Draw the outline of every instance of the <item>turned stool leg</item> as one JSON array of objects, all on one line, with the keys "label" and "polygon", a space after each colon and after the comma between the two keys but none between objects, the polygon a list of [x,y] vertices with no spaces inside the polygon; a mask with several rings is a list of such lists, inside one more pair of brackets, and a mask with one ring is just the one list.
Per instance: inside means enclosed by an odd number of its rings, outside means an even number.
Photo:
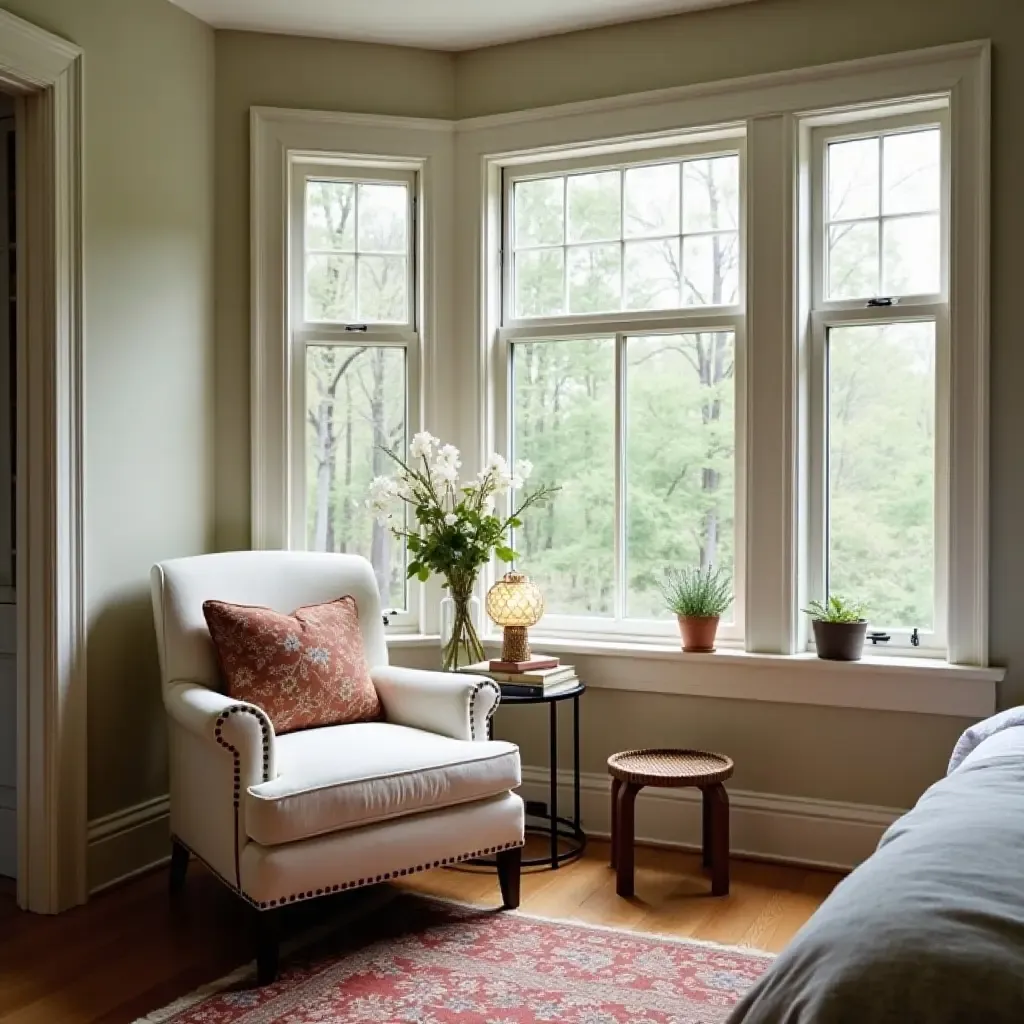
[{"label": "turned stool leg", "polygon": [[631,783],[623,783],[619,789],[616,822],[616,891],[619,896],[629,898],[634,895],[634,859],[635,799],[642,786]]},{"label": "turned stool leg", "polygon": [[[729,802],[726,788],[721,783],[708,787],[704,792],[705,822],[705,834],[704,838],[705,852],[710,845],[710,856],[712,875],[712,896],[728,896],[730,883],[729,878]],[[710,824],[710,844],[707,831]]]},{"label": "turned stool leg", "polygon": [[622,785],[621,780],[613,777],[611,787],[611,837],[610,864],[612,868],[616,868],[617,860],[618,825],[617,827],[619,793]]}]

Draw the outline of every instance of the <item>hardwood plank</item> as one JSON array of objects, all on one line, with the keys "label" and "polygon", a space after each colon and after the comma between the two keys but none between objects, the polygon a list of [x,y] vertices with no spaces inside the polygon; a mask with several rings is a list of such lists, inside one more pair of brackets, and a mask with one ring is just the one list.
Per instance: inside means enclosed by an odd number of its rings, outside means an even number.
[{"label": "hardwood plank", "polygon": [[[32,916],[16,910],[11,886],[0,887],[0,1024],[125,1024],[234,969],[251,958],[251,913],[202,867],[193,863],[184,892],[173,903],[167,896],[167,870],[154,872],[94,898],[87,906],[57,917]],[[732,860],[732,894],[723,898],[710,897],[710,879],[697,854],[639,846],[636,850],[636,895],[627,901],[616,896],[607,842],[593,842],[582,859],[553,871],[526,871],[522,880],[523,912],[654,933],[754,946],[773,951],[783,948],[841,878],[839,874]],[[484,906],[497,906],[501,900],[494,870],[467,868],[437,870],[403,880],[399,887]],[[336,920],[373,895],[364,890],[296,906],[292,930]]]}]

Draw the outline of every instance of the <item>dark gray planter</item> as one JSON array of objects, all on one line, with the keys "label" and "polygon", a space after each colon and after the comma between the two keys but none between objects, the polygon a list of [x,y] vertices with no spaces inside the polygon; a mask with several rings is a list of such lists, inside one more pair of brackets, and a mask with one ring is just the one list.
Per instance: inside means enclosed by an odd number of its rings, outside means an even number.
[{"label": "dark gray planter", "polygon": [[817,653],[818,657],[825,660],[852,661],[862,660],[867,624],[865,620],[849,623],[828,622],[814,619],[812,623]]}]

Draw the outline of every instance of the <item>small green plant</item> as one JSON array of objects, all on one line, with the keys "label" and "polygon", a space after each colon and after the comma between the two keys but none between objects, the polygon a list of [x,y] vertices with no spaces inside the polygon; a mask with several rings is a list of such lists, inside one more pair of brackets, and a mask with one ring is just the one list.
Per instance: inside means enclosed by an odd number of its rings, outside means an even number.
[{"label": "small green plant", "polygon": [[831,594],[825,602],[813,601],[802,611],[813,619],[825,622],[836,623],[854,623],[864,621],[864,606],[850,602],[838,594]]},{"label": "small green plant", "polygon": [[704,568],[669,569],[659,585],[667,607],[678,616],[702,618],[721,616],[728,608],[733,598],[730,574],[723,569],[716,569],[710,565]]}]

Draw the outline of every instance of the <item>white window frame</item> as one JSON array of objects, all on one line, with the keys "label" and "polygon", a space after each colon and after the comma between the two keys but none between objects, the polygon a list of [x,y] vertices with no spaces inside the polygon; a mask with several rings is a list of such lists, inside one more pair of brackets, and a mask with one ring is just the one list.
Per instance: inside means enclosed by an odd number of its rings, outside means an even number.
[{"label": "white window frame", "polygon": [[[276,549],[305,546],[300,509],[304,480],[304,348],[314,342],[352,343],[362,338],[407,351],[407,432],[410,436],[429,422],[435,432],[454,438],[458,428],[456,406],[437,369],[439,339],[448,339],[453,331],[450,285],[454,277],[453,234],[454,124],[449,121],[261,108],[253,108],[250,115],[252,175],[252,380],[251,403],[252,455],[252,547]],[[344,325],[302,322],[304,307],[299,274],[290,273],[296,250],[295,233],[304,218],[296,216],[301,176],[311,169],[321,175],[415,181],[415,300],[409,325],[367,325],[366,333],[346,331]],[[424,585],[410,580],[407,612],[389,619],[388,633],[401,637],[438,631],[440,592],[435,580]]]},{"label": "white window frame", "polygon": [[[306,359],[309,346],[369,347],[397,349],[405,356],[405,421],[408,440],[421,422],[419,377],[420,347],[417,325],[420,321],[417,255],[419,244],[416,212],[418,191],[417,171],[402,163],[380,162],[312,162],[298,157],[289,163],[289,233],[291,252],[289,263],[289,309],[291,354],[290,443],[289,455],[291,508],[290,513],[289,547],[295,550],[306,550],[307,443],[306,439],[307,385]],[[306,319],[305,266],[306,189],[310,180],[403,184],[409,189],[407,272],[407,323],[326,322]],[[416,580],[406,580],[406,609],[383,608],[389,630],[398,633],[419,632],[421,589]]]},{"label": "white window frame", "polygon": [[[950,449],[950,419],[951,407],[949,285],[951,148],[948,104],[945,99],[914,103],[905,112],[890,107],[874,117],[871,111],[849,112],[809,119],[811,158],[809,173],[811,273],[808,448],[809,470],[808,597],[821,602],[826,596],[828,552],[828,335],[830,328],[857,325],[880,325],[903,322],[934,322],[936,344],[934,530],[934,627],[918,631],[918,645],[912,644],[911,629],[898,629],[883,621],[869,622],[869,630],[884,631],[892,639],[879,645],[865,642],[864,654],[882,656],[895,650],[902,655],[944,656],[947,652]],[[888,307],[869,306],[865,298],[829,300],[826,293],[826,163],[829,143],[856,139],[881,137],[929,127],[940,130],[940,263],[939,290],[930,294],[900,295],[898,304]],[[813,636],[808,634],[807,649],[814,650]]]},{"label": "white window frame", "polygon": [[[734,530],[734,596],[732,621],[721,625],[718,636],[722,643],[742,647],[744,623],[745,507],[743,477],[746,432],[745,417],[745,143],[742,128],[715,132],[710,139],[694,136],[673,145],[611,148],[594,155],[572,155],[559,159],[517,160],[501,166],[502,235],[499,262],[501,269],[501,325],[497,330],[497,343],[504,355],[504,370],[495,368],[495,398],[505,413],[494,429],[497,450],[512,456],[513,347],[517,343],[535,341],[555,344],[572,338],[613,337],[615,353],[614,553],[615,602],[611,616],[557,615],[547,613],[532,631],[537,637],[552,636],[578,638],[598,636],[625,641],[663,641],[678,633],[674,619],[627,618],[624,614],[626,590],[626,500],[624,474],[626,357],[627,337],[722,331],[734,334],[735,441]],[[517,318],[513,315],[513,199],[515,183],[552,176],[716,157],[737,155],[739,162],[738,246],[740,255],[738,302],[730,305],[680,307],[671,309]]]},{"label": "white window frame", "polygon": [[[802,612],[810,593],[809,381],[811,282],[809,251],[811,132],[823,119],[851,119],[908,109],[908,100],[946,103],[950,111],[950,232],[954,242],[949,270],[949,544],[946,552],[949,618],[946,658],[954,666],[988,666],[988,300],[990,43],[971,42],[727,81],[460,121],[457,137],[460,266],[463,283],[476,279],[477,290],[457,308],[459,359],[465,373],[464,420],[477,434],[462,436],[466,458],[493,450],[507,427],[505,343],[501,338],[502,171],[513,164],[640,146],[656,146],[730,125],[746,125],[746,261],[745,646],[747,654],[806,657],[809,622]],[[715,693],[716,659],[697,660],[664,684],[681,692]],[[619,647],[644,664],[642,679],[654,678],[656,661],[643,662],[643,637]],[[863,669],[888,677],[896,650],[887,658],[868,659]],[[726,673],[764,672],[760,661],[739,659]],[[940,671],[938,650],[931,664],[918,660],[929,671]]]}]

